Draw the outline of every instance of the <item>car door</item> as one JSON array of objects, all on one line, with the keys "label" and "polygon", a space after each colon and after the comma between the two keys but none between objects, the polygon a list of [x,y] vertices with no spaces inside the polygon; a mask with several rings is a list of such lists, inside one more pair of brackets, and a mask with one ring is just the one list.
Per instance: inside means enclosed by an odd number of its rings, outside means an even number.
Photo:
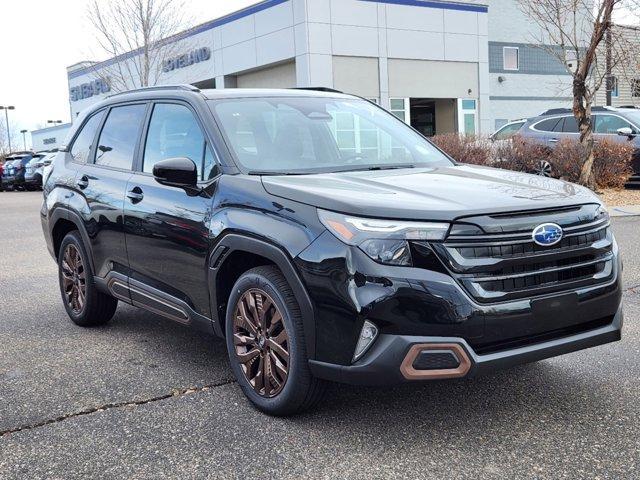
[{"label": "car door", "polygon": [[95,275],[104,277],[111,271],[127,276],[128,272],[128,261],[125,245],[123,216],[125,193],[128,179],[131,177],[133,164],[147,107],[146,102],[112,106],[106,114],[88,162],[81,167],[76,176],[77,187],[86,201],[82,213],[83,221],[90,240]]},{"label": "car door", "polygon": [[[175,101],[154,102],[148,118],[136,170],[128,182],[125,204],[125,234],[129,264],[131,269],[130,282],[132,301],[151,310],[185,323],[190,321],[189,308],[202,316],[210,317],[209,292],[207,286],[207,264],[209,248],[209,221],[211,217],[218,162],[195,111],[188,104]],[[161,185],[152,175],[154,165],[159,161],[183,156],[195,162],[203,192],[199,195],[178,188]]]}]

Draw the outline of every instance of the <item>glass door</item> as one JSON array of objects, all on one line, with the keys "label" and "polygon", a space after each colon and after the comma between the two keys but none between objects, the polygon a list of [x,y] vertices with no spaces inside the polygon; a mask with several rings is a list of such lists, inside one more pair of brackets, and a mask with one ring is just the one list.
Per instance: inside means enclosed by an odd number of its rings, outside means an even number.
[{"label": "glass door", "polygon": [[477,101],[474,99],[458,99],[458,131],[467,135],[475,135],[478,133],[477,110]]}]

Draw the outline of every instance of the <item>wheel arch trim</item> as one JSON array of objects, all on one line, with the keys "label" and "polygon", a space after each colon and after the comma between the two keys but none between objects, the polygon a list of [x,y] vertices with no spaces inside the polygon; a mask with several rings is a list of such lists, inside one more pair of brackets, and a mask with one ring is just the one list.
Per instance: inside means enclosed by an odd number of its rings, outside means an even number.
[{"label": "wheel arch trim", "polygon": [[307,354],[309,358],[315,358],[315,317],[313,303],[291,258],[281,247],[262,239],[238,233],[228,233],[216,245],[209,258],[209,283],[212,293],[210,297],[212,315],[216,320],[213,327],[218,335],[224,337],[224,332],[222,328],[222,323],[218,317],[218,307],[215,289],[217,282],[217,276],[230,254],[236,251],[243,251],[264,257],[276,265],[284,275],[292,290],[300,308],[303,324]]},{"label": "wheel arch trim", "polygon": [[69,221],[76,226],[82,238],[85,250],[87,253],[91,267],[92,272],[95,272],[92,247],[89,235],[79,214],[63,206],[59,206],[54,209],[51,214],[49,220],[49,234],[53,243],[53,232],[59,220],[64,220]]}]

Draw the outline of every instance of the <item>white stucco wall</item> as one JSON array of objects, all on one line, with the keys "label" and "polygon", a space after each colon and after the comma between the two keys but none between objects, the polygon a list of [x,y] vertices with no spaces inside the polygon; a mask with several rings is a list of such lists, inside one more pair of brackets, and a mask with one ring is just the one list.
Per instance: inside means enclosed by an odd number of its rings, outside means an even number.
[{"label": "white stucco wall", "polygon": [[[433,61],[431,70],[420,69],[406,74],[416,76],[415,84],[420,85],[419,75],[427,75],[422,89],[415,90],[416,95],[423,97],[441,96],[432,93],[430,87],[439,82],[445,85],[451,81],[448,66],[460,63],[473,65],[473,79],[464,91],[464,97],[477,99],[479,107],[479,122],[483,131],[490,129],[488,60],[487,56],[488,16],[486,11],[462,11],[459,3],[443,2],[442,7],[403,5],[384,1],[344,0],[269,0],[247,10],[249,14],[220,25],[221,19],[196,28],[194,33],[176,42],[173,49],[178,55],[204,46],[211,50],[211,59],[160,75],[158,84],[193,83],[215,78],[217,87],[251,84],[257,86],[261,75],[269,79],[277,78],[262,69],[276,68],[272,73],[278,72],[281,64],[292,61],[295,66],[295,84],[300,87],[311,86],[338,87],[381,100],[381,105],[388,106],[390,76],[394,74],[389,68],[389,59]],[[74,87],[97,78],[96,73],[90,69],[81,74],[70,72],[69,86]],[[70,103],[72,116],[102,98],[104,93]],[[359,62],[367,67],[354,74],[364,78],[345,78]],[[107,76],[114,66],[106,66],[100,73]],[[475,1],[466,4],[483,5]],[[377,63],[375,71],[370,66]],[[126,67],[126,60],[119,65]]]}]

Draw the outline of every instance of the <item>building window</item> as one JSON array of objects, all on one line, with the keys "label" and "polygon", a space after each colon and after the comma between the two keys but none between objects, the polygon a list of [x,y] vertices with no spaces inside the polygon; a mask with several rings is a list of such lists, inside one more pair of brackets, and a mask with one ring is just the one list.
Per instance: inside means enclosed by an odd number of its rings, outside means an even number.
[{"label": "building window", "polygon": [[577,67],[578,59],[577,52],[574,50],[569,49],[565,51],[565,57],[567,66],[569,70],[573,72],[575,71]]},{"label": "building window", "polygon": [[635,78],[637,79],[632,79],[631,84],[631,89],[632,97],[640,97],[640,79]]},{"label": "building window", "polygon": [[614,97],[618,97],[619,95],[618,85],[618,81],[617,77],[611,75],[608,79],[607,89],[611,91],[611,96]]},{"label": "building window", "polygon": [[408,117],[407,112],[408,114],[408,99],[400,98],[391,98],[390,101],[390,112],[404,122],[409,123]]},{"label": "building window", "polygon": [[503,47],[503,70],[518,71],[519,69],[519,47]]},{"label": "building window", "polygon": [[465,110],[475,110],[476,108],[476,101],[474,100],[462,100],[462,109]]},{"label": "building window", "polygon": [[494,126],[494,128],[496,132],[509,123],[508,119],[495,119]]}]

